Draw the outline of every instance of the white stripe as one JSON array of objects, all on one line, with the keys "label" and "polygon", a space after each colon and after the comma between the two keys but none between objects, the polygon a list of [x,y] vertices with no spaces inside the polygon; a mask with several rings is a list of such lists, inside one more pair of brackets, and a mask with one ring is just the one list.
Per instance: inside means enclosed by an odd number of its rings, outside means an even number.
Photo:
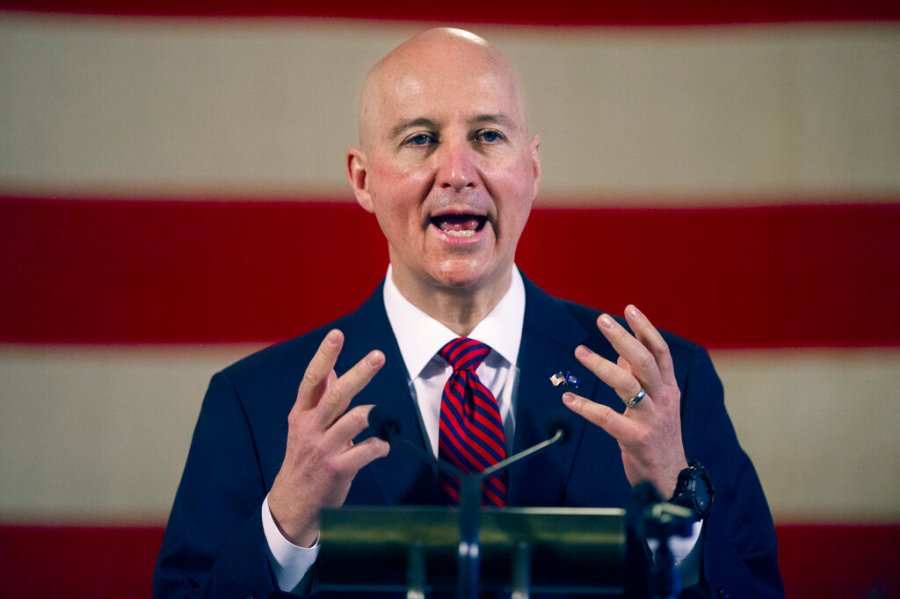
[{"label": "white stripe", "polygon": [[726,403],[742,444],[750,455],[761,477],[773,513],[782,521],[814,521],[828,519],[847,521],[881,520],[896,521],[900,516],[900,433],[900,414],[896,381],[900,366],[900,350],[781,350],[777,351],[718,351],[712,354],[726,388]]},{"label": "white stripe", "polygon": [[[705,203],[799,201],[895,201],[900,191],[900,79],[897,75],[900,29],[897,24],[830,24],[656,29],[475,27],[507,52],[521,69],[529,95],[534,130],[543,137],[543,197],[568,203],[640,202]],[[111,19],[4,14],[0,24],[0,192],[127,196],[190,195],[255,198],[297,196],[351,199],[343,169],[345,149],[355,142],[355,99],[363,75],[378,56],[422,26],[350,21],[269,20]]]},{"label": "white stripe", "polygon": [[247,346],[115,348],[0,346],[0,473],[0,519],[7,521],[45,519],[118,521],[164,523],[184,464],[199,409],[210,375],[256,348]]},{"label": "white stripe", "polygon": [[[197,347],[109,348],[0,346],[0,520],[164,522],[174,496],[201,400],[211,374],[255,348],[247,346]],[[757,467],[778,521],[850,520],[895,520],[900,518],[900,471],[895,467],[900,458],[900,412],[897,408],[896,376],[900,369],[900,351],[858,350],[806,351],[718,351],[712,355],[726,385],[727,403],[741,441]]]}]

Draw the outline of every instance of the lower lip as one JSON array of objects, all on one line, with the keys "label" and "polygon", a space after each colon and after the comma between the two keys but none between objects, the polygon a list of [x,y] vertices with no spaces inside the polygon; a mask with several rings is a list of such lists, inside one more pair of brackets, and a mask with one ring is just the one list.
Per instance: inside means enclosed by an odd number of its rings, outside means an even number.
[{"label": "lower lip", "polygon": [[462,236],[452,235],[433,225],[429,227],[436,232],[444,242],[455,245],[466,245],[480,242],[485,235],[488,224],[486,224],[479,230],[475,231],[471,234]]}]

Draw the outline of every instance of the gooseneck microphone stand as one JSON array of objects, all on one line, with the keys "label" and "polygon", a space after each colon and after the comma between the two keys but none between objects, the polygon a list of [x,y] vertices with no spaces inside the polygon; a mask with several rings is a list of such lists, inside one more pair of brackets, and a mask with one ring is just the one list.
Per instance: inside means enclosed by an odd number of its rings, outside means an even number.
[{"label": "gooseneck microphone stand", "polygon": [[461,483],[461,496],[459,516],[459,524],[460,538],[458,558],[458,599],[477,599],[479,595],[480,577],[480,549],[479,542],[482,489],[483,481],[490,476],[516,462],[526,459],[542,449],[563,440],[566,432],[560,427],[550,438],[511,456],[487,468],[481,472],[465,473],[450,465],[434,459],[438,468],[459,478]]},{"label": "gooseneck microphone stand", "polygon": [[375,431],[377,435],[390,443],[399,442],[435,468],[460,480],[461,494],[459,513],[458,579],[457,594],[458,599],[478,599],[480,583],[480,526],[482,487],[484,479],[516,462],[526,459],[545,448],[565,439],[566,430],[563,422],[553,423],[555,430],[548,439],[515,454],[487,468],[481,472],[469,473],[464,472],[447,462],[436,459],[434,455],[401,436],[399,423],[388,416],[373,410],[369,416],[370,425]]},{"label": "gooseneck microphone stand", "polygon": [[677,599],[681,593],[680,574],[675,564],[669,543],[672,536],[686,537],[690,536],[693,523],[697,520],[696,513],[691,509],[663,501],[651,482],[642,482],[634,487],[633,497],[639,511],[637,524],[640,530],[647,539],[654,539],[659,543],[651,565],[652,593],[658,599]]}]

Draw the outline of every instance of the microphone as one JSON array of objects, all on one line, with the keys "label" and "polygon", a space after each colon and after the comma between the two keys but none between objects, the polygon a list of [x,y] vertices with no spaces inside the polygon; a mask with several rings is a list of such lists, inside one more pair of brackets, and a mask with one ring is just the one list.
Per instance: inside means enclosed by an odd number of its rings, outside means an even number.
[{"label": "microphone", "polygon": [[571,436],[573,424],[576,417],[569,409],[558,407],[549,411],[545,418],[545,432],[549,438],[559,434],[561,435],[559,442],[561,444],[568,442]]},{"label": "microphone", "polygon": [[437,459],[431,452],[413,443],[401,435],[402,431],[402,426],[399,419],[387,409],[376,404],[368,414],[369,426],[376,436],[390,443],[398,442],[422,460],[441,471],[461,480],[465,473],[446,461]]},{"label": "microphone", "polygon": [[544,427],[548,438],[493,465],[480,472],[464,473],[448,462],[436,458],[432,453],[402,437],[402,426],[398,418],[384,407],[376,405],[369,413],[369,426],[377,436],[391,443],[397,441],[422,460],[442,471],[458,478],[462,486],[459,516],[459,527],[460,539],[458,553],[458,596],[462,599],[476,599],[479,595],[479,572],[480,554],[479,543],[481,487],[485,478],[513,464],[526,459],[554,444],[565,442],[571,435],[572,414],[563,408],[558,408],[547,413]]},{"label": "microphone", "polygon": [[[397,416],[382,406],[375,405],[369,414],[369,428],[380,438],[391,443],[395,441],[399,442],[421,459],[440,470],[459,478],[467,475],[451,464],[437,458],[432,453],[413,443],[401,435],[402,426]],[[498,462],[479,473],[472,473],[483,479],[552,445],[566,443],[571,436],[573,414],[564,408],[556,408],[548,412],[544,420],[544,428],[546,439]]]},{"label": "microphone", "polygon": [[482,477],[487,477],[518,462],[526,459],[546,448],[557,443],[565,443],[571,435],[571,416],[560,407],[549,412],[545,418],[544,429],[548,438],[517,453],[487,468],[481,472]]},{"label": "microphone", "polygon": [[390,442],[393,435],[402,433],[402,427],[400,422],[396,416],[380,405],[374,405],[370,411],[368,417],[369,427],[377,437]]}]

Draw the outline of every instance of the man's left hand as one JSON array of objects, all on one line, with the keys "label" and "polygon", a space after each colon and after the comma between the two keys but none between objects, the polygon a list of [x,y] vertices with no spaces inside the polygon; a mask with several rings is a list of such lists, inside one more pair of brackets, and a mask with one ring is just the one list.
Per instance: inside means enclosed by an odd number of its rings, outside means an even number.
[{"label": "man's left hand", "polygon": [[[652,481],[663,498],[672,497],[679,472],[688,466],[681,437],[680,409],[680,391],[676,381],[669,347],[659,332],[635,306],[629,305],[625,311],[625,318],[635,335],[630,333],[606,313],[597,319],[598,328],[620,355],[615,364],[582,345],[576,348],[575,356],[583,365],[614,390],[626,405],[624,414],[570,392],[563,394],[563,400],[568,408],[604,430],[618,441],[627,478],[632,485],[647,480]],[[627,403],[644,391],[646,395],[631,406]]]}]

